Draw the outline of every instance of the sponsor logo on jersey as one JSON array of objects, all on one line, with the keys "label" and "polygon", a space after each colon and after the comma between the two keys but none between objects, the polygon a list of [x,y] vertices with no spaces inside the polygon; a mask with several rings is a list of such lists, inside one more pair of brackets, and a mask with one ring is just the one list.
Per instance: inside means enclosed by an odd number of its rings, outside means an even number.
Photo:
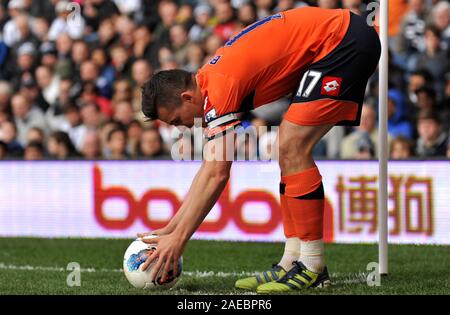
[{"label": "sponsor logo on jersey", "polygon": [[335,96],[335,97],[339,96],[341,84],[342,84],[342,78],[340,77],[325,76],[322,81],[322,85],[321,92],[322,95]]}]

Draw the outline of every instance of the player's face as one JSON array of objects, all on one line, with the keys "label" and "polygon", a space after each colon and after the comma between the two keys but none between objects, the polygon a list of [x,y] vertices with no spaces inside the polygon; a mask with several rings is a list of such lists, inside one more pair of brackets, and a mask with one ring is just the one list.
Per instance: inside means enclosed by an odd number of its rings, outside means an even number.
[{"label": "player's face", "polygon": [[171,125],[178,126],[185,126],[189,128],[194,127],[194,118],[198,118],[202,119],[203,112],[201,106],[195,106],[195,104],[187,102],[184,102],[183,104],[175,108],[170,112],[167,113],[167,120],[161,119]]},{"label": "player's face", "polygon": [[182,100],[182,104],[178,106],[174,106],[162,107],[158,110],[158,115],[159,119],[171,125],[178,126],[185,126],[189,128],[194,127],[194,119],[201,119],[203,126],[203,99],[201,95],[198,91],[186,91],[181,94]]}]

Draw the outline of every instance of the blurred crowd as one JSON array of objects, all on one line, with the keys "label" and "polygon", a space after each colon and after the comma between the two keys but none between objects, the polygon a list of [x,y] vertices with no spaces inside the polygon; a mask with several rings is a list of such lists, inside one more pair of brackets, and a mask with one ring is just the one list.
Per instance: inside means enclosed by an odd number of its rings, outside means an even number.
[{"label": "blurred crowd", "polygon": [[[202,147],[192,140],[173,138],[173,127],[157,122],[146,122],[140,110],[140,87],[155,71],[179,68],[196,72],[224,42],[250,24],[273,13],[297,7],[312,5],[327,8],[347,8],[360,15],[366,15],[369,1],[355,0],[328,0],[306,1],[284,0],[82,0],[70,2],[63,0],[0,0],[0,159],[170,159],[174,141],[183,141],[177,148],[187,155],[197,156]],[[390,48],[388,122],[390,153],[392,159],[424,158],[450,158],[449,126],[450,104],[450,3],[446,1],[418,0],[390,0],[389,42]],[[377,157],[378,125],[378,90],[376,73],[371,79],[366,92],[366,101],[362,111],[361,125],[357,127],[334,127],[315,148],[316,158],[345,159],[369,159]],[[245,114],[243,118],[243,127],[258,126],[257,140],[239,146],[249,159],[262,159],[276,139],[276,130],[289,103],[287,98]]]}]

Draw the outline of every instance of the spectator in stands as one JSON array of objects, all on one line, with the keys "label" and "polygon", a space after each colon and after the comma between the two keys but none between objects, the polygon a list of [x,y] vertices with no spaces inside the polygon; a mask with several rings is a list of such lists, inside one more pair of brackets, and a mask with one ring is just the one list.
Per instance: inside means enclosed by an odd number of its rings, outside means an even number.
[{"label": "spectator in stands", "polygon": [[[237,12],[237,16],[238,20],[244,27],[248,26],[257,21],[257,19],[256,6],[251,2],[246,2],[235,9],[239,10]],[[279,7],[276,8],[279,10]]]},{"label": "spectator in stands", "polygon": [[115,45],[115,46],[111,48],[110,52],[111,56],[111,63],[114,69],[115,73],[115,79],[126,79],[130,78],[131,66],[130,55],[128,51],[124,47],[119,45]]},{"label": "spectator in stands", "polygon": [[107,140],[107,144],[109,151],[109,155],[105,157],[109,159],[119,160],[126,159],[129,157],[126,151],[127,145],[127,136],[126,131],[122,128],[114,128],[108,133]]},{"label": "spectator in stands", "polygon": [[33,142],[29,142],[25,148],[24,153],[24,160],[31,161],[41,160],[44,159],[45,155],[44,147],[42,143],[35,141],[31,141]]},{"label": "spectator in stands", "polygon": [[208,36],[212,34],[212,27],[210,22],[212,11],[211,7],[207,4],[200,3],[202,4],[197,5],[194,11],[195,24],[191,28],[189,32],[189,37],[190,41],[200,43],[205,41]]},{"label": "spectator in stands", "polygon": [[96,34],[96,40],[94,45],[99,48],[105,50],[110,50],[110,49],[118,39],[118,36],[115,29],[113,20],[110,18],[111,19],[106,19],[101,22],[100,23],[98,30]]},{"label": "spectator in stands", "polygon": [[138,13],[142,8],[142,1],[138,0],[114,0],[114,2],[119,10],[121,14],[128,15],[133,15]]},{"label": "spectator in stands", "polygon": [[153,159],[162,158],[165,154],[162,138],[157,129],[151,128],[143,131],[141,135],[139,146],[139,158],[149,159]]},{"label": "spectator in stands", "polygon": [[26,145],[26,135],[28,131],[31,127],[36,127],[40,128],[45,131],[47,131],[47,125],[45,117],[42,111],[38,107],[33,107],[29,104],[24,96],[20,94],[17,94],[12,97],[12,110],[15,123],[17,127],[17,138],[22,147]]},{"label": "spectator in stands", "polygon": [[375,147],[374,143],[370,137],[368,133],[361,133],[356,143],[357,150],[354,156],[355,159],[364,160],[369,159],[373,159],[375,156]]},{"label": "spectator in stands", "polygon": [[125,126],[127,126],[130,122],[134,120],[134,111],[131,103],[127,101],[123,101],[116,103],[114,106],[114,112],[113,119],[121,123]]},{"label": "spectator in stands", "polygon": [[450,70],[450,62],[449,57],[446,51],[442,49],[441,44],[441,35],[439,30],[435,25],[431,25],[425,28],[425,51],[424,51],[418,55],[417,65],[414,67],[428,70],[433,77],[434,82],[437,84],[436,89],[442,89],[443,85],[444,77],[445,73]]},{"label": "spectator in stands", "polygon": [[59,85],[59,93],[53,107],[48,109],[46,114],[55,116],[61,114],[64,107],[71,103],[75,100],[77,94],[80,92],[81,86],[76,84],[71,78],[65,78],[60,80]]},{"label": "spectator in stands", "polygon": [[[351,159],[359,157],[360,149],[363,148],[367,154],[367,150],[371,146],[366,144],[369,143],[373,146],[374,156],[378,156],[376,151],[378,140],[378,129],[376,125],[376,113],[373,107],[368,104],[364,104],[362,109],[361,120],[360,126],[359,126],[351,133],[344,138],[341,144],[340,157],[346,159]],[[361,138],[361,146],[358,146],[358,142]],[[370,143],[367,139],[367,135],[370,140]]]},{"label": "spectator in stands", "polygon": [[91,59],[97,67],[99,69],[99,73],[98,84],[101,88],[102,95],[107,96],[105,97],[111,98],[112,94],[113,86],[115,78],[115,72],[113,67],[111,66],[108,55],[106,53],[104,49],[97,48],[92,51],[91,55]]},{"label": "spectator in stands", "polygon": [[7,22],[6,22],[3,28],[3,39],[6,45],[10,47],[14,46],[17,42],[21,40],[21,35],[20,28],[17,24],[24,24],[28,25],[27,17],[24,13],[25,7],[23,1],[17,0],[12,0],[8,2],[8,15],[11,19]]},{"label": "spectator in stands", "polygon": [[196,44],[190,44],[187,49],[187,61],[184,66],[183,68],[187,71],[194,73],[195,73],[200,69],[203,64],[204,57],[204,53],[202,48],[200,45]]},{"label": "spectator in stands", "polygon": [[13,71],[14,78],[12,79],[13,85],[18,86],[23,74],[30,72],[34,72],[36,64],[37,58],[37,51],[35,46],[31,42],[26,42],[19,46],[17,50],[17,67]]},{"label": "spectator in stands", "polygon": [[112,88],[108,84],[107,80],[103,80],[100,76],[100,70],[98,65],[92,60],[89,59],[81,63],[80,70],[80,80],[82,84],[89,83],[93,83],[95,86],[96,94],[100,97],[106,98],[110,97],[111,90]]},{"label": "spectator in stands", "polygon": [[[123,101],[130,101],[133,97],[132,90],[132,86],[130,82],[128,80],[122,79],[123,80],[118,80],[114,82],[113,92],[112,103],[115,103]],[[140,89],[137,89],[139,90],[135,92],[141,93]],[[140,101],[140,96],[139,99]]]},{"label": "spectator in stands", "polygon": [[413,123],[417,123],[419,113],[423,110],[430,110],[434,111],[438,110],[437,103],[437,98],[435,90],[431,86],[425,85],[416,90],[417,99],[417,103],[415,108],[413,108],[410,114],[411,119]]},{"label": "spectator in stands", "polygon": [[42,129],[41,129],[37,127],[33,127],[29,129],[27,135],[27,143],[36,142],[43,144],[45,143],[45,135]]},{"label": "spectator in stands", "polygon": [[99,128],[104,119],[104,114],[103,116],[99,107],[96,103],[92,102],[87,102],[82,106],[81,111],[81,116],[83,124],[88,129],[95,130]]},{"label": "spectator in stands", "polygon": [[82,155],[84,159],[93,160],[101,159],[102,155],[101,148],[101,143],[100,138],[98,132],[93,130],[90,130],[85,133],[80,152]]},{"label": "spectator in stands", "polygon": [[61,78],[75,78],[75,74],[73,72],[72,62],[70,58],[71,56],[71,51],[73,40],[65,33],[63,33],[58,36],[56,43],[57,55],[57,60],[56,64],[54,68],[55,73]]},{"label": "spectator in stands", "polygon": [[261,19],[271,15],[272,11],[275,9],[276,5],[276,1],[272,0],[257,0],[255,1],[254,1],[256,8],[257,19]]},{"label": "spectator in stands", "polygon": [[410,109],[414,109],[414,108],[417,104],[417,97],[416,92],[419,88],[428,84],[432,83],[432,77],[430,73],[426,70],[422,69],[418,69],[413,72],[409,75],[408,82],[408,106]]},{"label": "spectator in stands", "polygon": [[66,33],[73,39],[81,39],[84,32],[85,22],[83,16],[79,15],[75,18],[74,17],[70,18],[69,16],[70,12],[68,9],[69,1],[62,0],[64,1],[57,1],[55,9],[57,16],[57,18],[53,20],[48,33],[48,39],[51,41],[57,40],[56,39],[60,33]]},{"label": "spectator in stands", "polygon": [[[229,2],[223,1],[215,4],[215,11],[218,22],[218,24],[214,27],[213,32],[215,35],[219,37],[222,41],[226,41],[235,33],[236,27],[235,13],[233,8]],[[262,18],[263,16],[259,16]],[[263,13],[260,14],[263,15]],[[271,1],[273,0],[268,0]]]},{"label": "spectator in stands", "polygon": [[158,64],[157,60],[158,48],[157,44],[155,41],[149,25],[143,24],[137,26],[133,33],[133,57],[137,59],[142,59],[147,61],[151,63],[152,68],[157,68]]},{"label": "spectator in stands", "polygon": [[107,117],[111,117],[113,115],[113,111],[110,100],[108,98],[104,97],[99,94],[99,90],[95,83],[91,81],[87,81],[82,84],[81,92],[79,96],[79,100],[82,106],[83,105],[88,103],[92,103],[98,106],[103,115]]},{"label": "spectator in stands", "polygon": [[37,44],[38,40],[33,34],[30,29],[30,18],[25,12],[21,12],[14,16],[13,16],[11,20],[6,23],[3,32],[3,40],[7,46],[15,49],[22,44],[26,42],[29,42],[33,44]]},{"label": "spectator in stands", "polygon": [[51,106],[55,105],[56,101],[58,97],[60,80],[60,77],[54,73],[54,71],[48,66],[44,66],[42,65],[37,68],[35,73],[37,84],[41,90],[43,97],[47,103]]},{"label": "spectator in stands", "polygon": [[362,0],[344,0],[342,2],[343,4],[343,8],[349,9],[352,12],[359,15],[362,15],[365,10],[365,8],[362,2]]},{"label": "spectator in stands", "polygon": [[85,41],[81,40],[77,40],[72,43],[71,56],[72,65],[73,69],[72,72],[77,80],[80,80],[80,76],[81,66],[84,62],[88,61],[90,56],[90,51],[88,45]]},{"label": "spectator in stands", "polygon": [[119,15],[115,20],[115,24],[116,32],[119,36],[118,40],[118,44],[119,44],[124,47],[128,48],[133,46],[133,34],[136,27],[136,25],[132,19],[128,16],[124,15]]},{"label": "spectator in stands", "polygon": [[326,9],[334,9],[338,8],[338,1],[336,0],[317,0],[317,3],[319,7]]},{"label": "spectator in stands", "polygon": [[143,59],[137,59],[132,66],[132,80],[135,87],[133,93],[133,98],[137,98],[139,100],[134,101],[133,107],[136,112],[140,111],[140,100],[141,88],[147,80],[152,76],[153,70],[150,64],[147,60]]},{"label": "spectator in stands", "polygon": [[144,130],[140,121],[136,119],[134,119],[126,126],[127,130],[127,138],[128,142],[127,147],[127,151],[130,155],[132,157],[137,157],[139,154],[139,145],[142,134]]},{"label": "spectator in stands", "polygon": [[19,88],[18,93],[23,95],[27,100],[28,103],[33,107],[39,108],[44,112],[46,112],[50,106],[45,99],[31,73],[26,73],[28,74],[23,75],[20,84]]},{"label": "spectator in stands", "polygon": [[427,7],[424,0],[408,0],[408,10],[401,24],[401,28],[396,49],[396,51],[404,55],[405,59],[405,62],[408,62],[408,58],[414,54],[425,50],[425,45],[423,35],[424,35],[426,20],[428,13]]},{"label": "spectator in stands", "polygon": [[85,17],[86,23],[87,28],[93,31],[97,30],[100,23],[107,19],[114,18],[118,16],[120,12],[116,5],[114,1],[100,0],[92,0],[90,1],[84,1],[83,10],[83,16]]},{"label": "spectator in stands", "polygon": [[60,160],[74,159],[80,157],[68,134],[62,131],[57,131],[49,135],[47,143],[47,149],[50,156],[52,158]]},{"label": "spectator in stands", "polygon": [[193,23],[193,9],[192,5],[195,3],[191,0],[186,0],[188,1],[181,1],[177,14],[176,18],[176,22],[180,24],[186,25],[187,29],[191,27]]},{"label": "spectator in stands", "polygon": [[450,49],[450,3],[447,1],[440,1],[432,8],[432,23],[437,27],[440,32],[443,45],[445,49]]},{"label": "spectator in stands", "polygon": [[110,156],[112,155],[108,146],[108,140],[109,134],[112,130],[117,129],[123,128],[123,126],[117,122],[113,120],[108,120],[103,122],[99,128],[99,135],[101,143],[102,152],[102,156],[106,158]]},{"label": "spectator in stands", "polygon": [[170,44],[170,36],[169,31],[172,25],[176,24],[176,16],[178,12],[178,6],[176,2],[172,0],[160,0],[158,7],[158,14],[160,18],[161,22],[155,27],[154,33],[155,39],[159,47]]},{"label": "spectator in stands", "polygon": [[31,21],[31,28],[34,34],[40,43],[44,43],[48,41],[49,39],[48,40],[49,26],[50,28],[49,21],[45,17],[41,16],[37,15],[39,16],[34,16]]},{"label": "spectator in stands", "polygon": [[58,61],[58,52],[54,44],[50,42],[45,42],[39,47],[39,51],[41,54],[41,64],[45,66],[47,66],[53,68],[55,67]]},{"label": "spectator in stands", "polygon": [[17,138],[17,130],[16,126],[13,122],[9,121],[6,121],[0,124],[0,141],[1,141],[7,145],[7,150],[9,155],[13,157],[19,157],[23,152],[23,147],[19,142]]},{"label": "spectator in stands", "polygon": [[437,157],[445,157],[447,153],[447,149],[448,137],[445,131],[442,130],[440,118],[437,112],[427,109],[425,109],[420,112],[418,119],[418,123],[417,130],[418,128],[419,137],[417,141],[416,150],[417,155],[422,158]]},{"label": "spectator in stands", "polygon": [[400,135],[410,139],[413,137],[413,128],[411,124],[407,120],[407,109],[405,101],[403,96],[400,91],[392,89],[388,93],[388,128],[389,134],[395,137],[400,136]]},{"label": "spectator in stands", "polygon": [[187,58],[188,46],[189,41],[188,33],[185,26],[181,24],[174,24],[170,29],[170,36],[171,46],[173,54],[174,59],[179,65],[183,65],[187,62]]},{"label": "spectator in stands", "polygon": [[206,61],[208,62],[219,48],[224,44],[224,42],[220,37],[215,35],[210,35],[206,40],[205,44],[206,56],[207,54]]},{"label": "spectator in stands", "polygon": [[68,104],[63,108],[64,117],[59,130],[66,132],[69,136],[71,141],[74,145],[77,150],[81,149],[87,128],[86,126],[82,124],[82,119],[80,109],[77,105],[73,104]]},{"label": "spectator in stands", "polygon": [[396,160],[399,159],[408,159],[414,156],[414,149],[413,144],[411,140],[403,136],[398,136],[391,141],[390,146],[389,153],[390,151],[390,159]]}]

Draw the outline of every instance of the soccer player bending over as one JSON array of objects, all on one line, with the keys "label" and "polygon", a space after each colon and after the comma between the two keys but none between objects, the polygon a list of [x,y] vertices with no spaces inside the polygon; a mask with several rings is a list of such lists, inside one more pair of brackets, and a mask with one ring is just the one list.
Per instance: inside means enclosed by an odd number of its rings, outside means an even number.
[{"label": "soccer player bending over", "polygon": [[[239,114],[271,102],[292,93],[291,104],[280,125],[279,133],[280,197],[284,232],[286,240],[284,253],[279,262],[270,269],[253,277],[237,280],[236,288],[255,290],[260,293],[283,292],[313,287],[325,287],[331,285],[324,259],[323,229],[324,193],[321,175],[312,157],[312,151],[317,142],[335,125],[358,125],[367,81],[376,69],[381,51],[380,42],[376,30],[367,24],[364,18],[342,9],[330,10],[311,7],[290,10],[267,17],[247,27],[218,50],[213,58],[195,74],[180,70],[158,71],[143,87],[142,111],[147,118],[161,120],[172,125],[193,126],[195,117],[202,117],[207,130],[208,146],[219,146],[220,137],[227,137],[240,125]],[[232,162],[220,157],[212,160],[204,160],[180,209],[165,228],[154,232],[160,236],[147,242],[158,243],[157,248],[144,264],[144,270],[153,261],[158,258],[152,273],[153,280],[159,270],[163,270],[162,283],[167,279],[169,270],[176,270],[177,262],[187,242],[210,211],[227,183]]]}]

